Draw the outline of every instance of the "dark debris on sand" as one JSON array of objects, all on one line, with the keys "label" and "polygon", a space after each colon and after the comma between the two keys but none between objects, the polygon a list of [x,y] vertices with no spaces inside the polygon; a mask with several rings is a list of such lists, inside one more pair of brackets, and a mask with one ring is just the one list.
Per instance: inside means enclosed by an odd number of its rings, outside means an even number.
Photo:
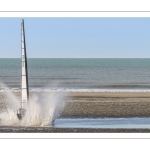
[{"label": "dark debris on sand", "polygon": [[150,133],[150,129],[104,129],[88,128],[61,128],[45,127],[0,127],[0,133]]}]

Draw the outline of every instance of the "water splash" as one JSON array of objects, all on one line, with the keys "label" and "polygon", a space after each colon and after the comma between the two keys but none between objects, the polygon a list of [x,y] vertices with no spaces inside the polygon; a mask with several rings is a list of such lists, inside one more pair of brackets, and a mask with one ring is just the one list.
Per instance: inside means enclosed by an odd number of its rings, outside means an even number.
[{"label": "water splash", "polygon": [[43,126],[52,124],[55,119],[59,117],[59,115],[63,109],[64,107],[64,99],[66,95],[66,93],[64,92],[58,92],[38,93],[32,93],[32,94],[29,101],[25,116],[21,121],[17,118],[17,109],[20,108],[20,100],[19,96],[17,96],[12,92],[5,90],[7,91],[3,92],[4,96],[3,97],[3,102],[4,104],[0,111],[0,125],[5,125],[10,126],[8,125],[25,126]]},{"label": "water splash", "polygon": [[40,93],[34,94],[30,100],[28,108],[26,112],[26,114],[24,118],[21,123],[24,125],[29,126],[34,126],[38,125],[43,126],[47,125],[52,124],[55,119],[59,117],[59,115],[63,109],[64,107],[64,101],[65,93],[63,92],[55,92],[51,93]]}]

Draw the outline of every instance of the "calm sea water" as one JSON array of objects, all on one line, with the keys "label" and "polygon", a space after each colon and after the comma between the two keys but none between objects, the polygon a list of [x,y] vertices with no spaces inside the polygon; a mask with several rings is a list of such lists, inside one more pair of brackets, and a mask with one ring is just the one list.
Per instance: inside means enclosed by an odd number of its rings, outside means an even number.
[{"label": "calm sea water", "polygon": [[[77,58],[73,59],[58,59],[28,58],[28,64],[29,84],[30,88],[39,88],[62,89],[145,89],[150,89],[150,59],[112,59],[108,58],[86,59],[81,58],[81,59]],[[4,83],[11,88],[21,88],[21,59],[0,58],[0,81]]]}]

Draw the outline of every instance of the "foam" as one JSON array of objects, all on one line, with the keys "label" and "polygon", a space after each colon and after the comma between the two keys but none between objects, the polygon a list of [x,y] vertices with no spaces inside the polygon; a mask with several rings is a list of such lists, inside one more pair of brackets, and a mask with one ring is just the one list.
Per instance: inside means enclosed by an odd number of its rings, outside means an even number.
[{"label": "foam", "polygon": [[[32,92],[34,93],[35,92],[39,93],[37,92],[150,92],[150,89],[71,89],[67,88],[69,89],[65,88],[67,89],[59,88],[54,88],[56,89],[50,88],[31,88],[30,87],[29,92],[33,93]],[[21,89],[19,88],[2,88],[1,87],[0,92],[8,92],[6,91],[13,92],[21,92]]]}]

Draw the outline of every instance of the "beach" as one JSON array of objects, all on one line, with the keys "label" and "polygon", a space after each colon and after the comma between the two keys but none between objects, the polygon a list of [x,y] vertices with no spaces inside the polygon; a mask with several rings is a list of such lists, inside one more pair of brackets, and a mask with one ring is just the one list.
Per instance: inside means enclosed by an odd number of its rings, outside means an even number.
[{"label": "beach", "polygon": [[[64,108],[60,114],[60,118],[103,118],[107,117],[112,118],[119,118],[140,117],[150,117],[150,92],[131,92],[127,91],[129,92],[68,92],[64,98],[63,99],[65,103],[65,104]],[[0,128],[0,132],[25,132],[29,133],[36,132],[51,132],[53,133],[57,132],[61,133],[68,132],[66,133],[73,132],[81,133],[108,132],[113,133],[136,132],[140,133],[141,132],[150,132],[150,129],[99,129],[81,128],[75,129],[77,128],[66,128],[44,127],[19,127],[19,128],[7,126],[8,127],[1,126]],[[3,103],[4,95],[2,91],[0,94],[0,101],[1,105],[0,105],[2,108],[4,101]],[[20,97],[22,93],[18,92],[13,93],[18,97]],[[36,93],[31,92],[30,95],[31,96]],[[42,94],[49,94],[49,92],[46,92]]]},{"label": "beach", "polygon": [[73,93],[68,93],[71,94],[67,97],[64,110],[61,115],[63,117],[150,117],[150,92],[75,92]]}]

